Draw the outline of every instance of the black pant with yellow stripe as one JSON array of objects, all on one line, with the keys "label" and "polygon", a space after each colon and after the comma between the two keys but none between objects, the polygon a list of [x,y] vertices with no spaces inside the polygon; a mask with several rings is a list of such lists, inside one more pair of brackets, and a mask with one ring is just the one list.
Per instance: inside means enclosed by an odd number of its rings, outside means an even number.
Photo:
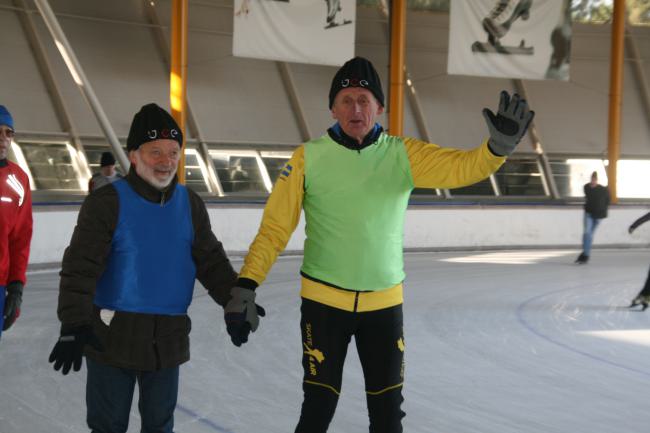
[{"label": "black pant with yellow stripe", "polygon": [[301,327],[303,343],[304,395],[300,419],[295,433],[326,433],[335,411],[341,388],[343,368],[348,346],[353,336],[356,344],[364,375],[370,426],[369,433],[402,433],[401,419],[406,415],[401,409],[404,366],[403,316],[401,304],[372,311],[348,311],[323,304],[303,297],[301,309]]}]

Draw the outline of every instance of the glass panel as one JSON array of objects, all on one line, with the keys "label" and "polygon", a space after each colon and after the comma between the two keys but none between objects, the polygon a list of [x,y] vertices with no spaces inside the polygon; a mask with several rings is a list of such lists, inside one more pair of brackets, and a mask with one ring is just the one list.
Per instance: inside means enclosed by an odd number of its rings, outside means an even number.
[{"label": "glass panel", "polygon": [[583,197],[584,193],[583,189],[584,185],[590,181],[591,174],[595,171],[598,173],[599,183],[605,185],[607,184],[607,179],[604,161],[599,159],[550,159],[550,163],[559,193],[562,197]]},{"label": "glass panel", "polygon": [[495,174],[496,180],[502,195],[507,196],[545,196],[545,193],[542,181],[541,173],[539,171],[539,167],[535,159],[509,159],[504,164]]},{"label": "glass panel", "polygon": [[223,188],[224,193],[268,193],[265,187],[255,156],[251,156],[232,153],[231,154],[211,152],[211,156],[219,179]]},{"label": "glass panel", "polygon": [[[590,182],[591,175],[595,171],[598,176],[598,183],[602,185],[608,185],[606,169],[609,161],[598,159],[553,159],[551,164],[560,194],[565,197],[584,197],[584,184]],[[619,198],[650,198],[650,190],[647,186],[650,182],[650,160],[619,160],[617,170],[618,177],[617,184],[617,194]]]},{"label": "glass panel", "polygon": [[198,155],[194,149],[186,149],[185,154],[185,182],[186,186],[196,192],[209,192],[209,190],[204,173],[199,162]]},{"label": "glass panel", "polygon": [[492,184],[489,178],[487,178],[475,184],[471,185],[461,188],[455,189],[451,189],[450,192],[453,196],[494,196],[495,194]]},{"label": "glass panel", "polygon": [[65,144],[54,144],[32,143],[21,142],[21,148],[34,179],[37,189],[51,189],[80,190],[77,174],[72,164],[70,152]]},{"label": "glass panel", "polygon": [[289,160],[289,157],[263,157],[263,161],[267,169],[272,184],[274,184],[281,171]]}]

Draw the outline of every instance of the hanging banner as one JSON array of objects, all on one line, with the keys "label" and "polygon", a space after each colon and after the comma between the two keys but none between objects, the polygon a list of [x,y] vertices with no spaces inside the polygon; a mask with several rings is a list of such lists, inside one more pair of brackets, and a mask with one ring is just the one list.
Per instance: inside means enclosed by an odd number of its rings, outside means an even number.
[{"label": "hanging banner", "polygon": [[456,0],[450,3],[450,29],[447,73],[454,74],[507,78],[568,80],[571,36],[570,0]]},{"label": "hanging banner", "polygon": [[293,62],[340,66],[354,56],[356,9],[356,0],[234,0],[233,56]]}]

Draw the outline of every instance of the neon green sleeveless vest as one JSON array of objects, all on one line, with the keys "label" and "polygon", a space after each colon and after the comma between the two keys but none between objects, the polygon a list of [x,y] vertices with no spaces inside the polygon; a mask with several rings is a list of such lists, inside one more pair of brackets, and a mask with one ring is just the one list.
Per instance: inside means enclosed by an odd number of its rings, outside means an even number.
[{"label": "neon green sleeveless vest", "polygon": [[334,141],[327,135],[305,144],[305,191],[303,204],[306,220],[306,235],[302,272],[314,279],[346,289],[365,291],[374,291],[388,288],[403,281],[405,275],[403,269],[403,232],[404,218],[410,194],[414,186],[409,163],[404,144],[400,138],[382,134],[377,142],[359,151],[348,149]]}]

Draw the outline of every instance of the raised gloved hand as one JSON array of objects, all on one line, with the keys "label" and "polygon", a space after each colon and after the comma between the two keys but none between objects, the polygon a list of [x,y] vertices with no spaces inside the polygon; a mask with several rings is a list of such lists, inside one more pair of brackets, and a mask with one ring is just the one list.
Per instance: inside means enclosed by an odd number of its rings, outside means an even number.
[{"label": "raised gloved hand", "polygon": [[491,110],[484,108],[482,112],[488,126],[490,136],[488,144],[492,152],[500,156],[510,156],[526,131],[535,114],[534,111],[529,110],[526,100],[520,98],[518,94],[513,94],[511,98],[507,91],[502,91],[500,95],[500,101],[498,110],[496,116]]},{"label": "raised gloved hand", "polygon": [[49,362],[54,364],[54,369],[57,371],[61,370],[62,374],[67,375],[72,366],[75,371],[79,371],[81,367],[83,352],[85,345],[89,345],[98,351],[103,351],[103,346],[93,331],[91,325],[85,325],[64,330],[62,329],[60,337],[53,349],[49,357]]},{"label": "raised gloved hand", "polygon": [[6,295],[3,314],[3,331],[5,331],[11,327],[20,314],[20,308],[22,303],[23,283],[19,281],[11,281],[6,287]]},{"label": "raised gloved hand", "polygon": [[259,324],[259,316],[265,316],[265,309],[255,303],[255,291],[250,289],[235,286],[230,290],[231,298],[224,308],[224,318],[226,323],[227,331],[234,345],[238,347],[247,342],[249,333],[255,331]]}]

